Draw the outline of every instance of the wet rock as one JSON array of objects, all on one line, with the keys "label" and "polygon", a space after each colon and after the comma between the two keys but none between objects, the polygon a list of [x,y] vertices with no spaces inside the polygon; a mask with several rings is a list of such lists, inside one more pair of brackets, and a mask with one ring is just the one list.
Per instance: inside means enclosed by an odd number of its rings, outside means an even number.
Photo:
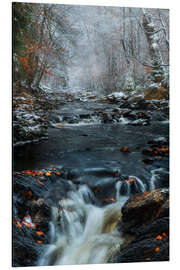
[{"label": "wet rock", "polygon": [[150,147],[143,149],[142,153],[145,155],[152,156],[159,159],[163,157],[168,157],[169,155],[169,141],[168,137],[157,137],[150,141],[148,141],[148,144]]},{"label": "wet rock", "polygon": [[129,100],[130,105],[131,109],[142,110],[147,110],[148,108],[148,102],[142,97],[144,96],[134,96],[136,97],[131,97]]},{"label": "wet rock", "polygon": [[151,147],[160,147],[169,146],[169,139],[166,137],[167,138],[163,137],[159,137],[155,138],[153,140],[149,141],[148,142],[149,145],[151,145]]},{"label": "wet rock", "polygon": [[115,256],[114,262],[118,263],[137,262],[158,261],[168,261],[169,259],[169,238],[167,237],[163,237],[161,241],[156,238],[158,234],[143,234],[144,237],[140,239],[136,238],[136,240],[135,240],[126,246],[126,247],[122,248],[118,255]]},{"label": "wet rock", "polygon": [[48,234],[49,230],[49,223],[51,215],[51,207],[56,206],[59,200],[67,194],[71,187],[70,183],[62,177],[65,174],[61,165],[59,168],[50,168],[49,170],[33,171],[28,170],[21,172],[15,172],[13,179],[13,266],[35,266],[43,250],[43,245],[49,243],[49,238]]},{"label": "wet rock", "polygon": [[139,126],[145,126],[150,124],[150,122],[146,120],[142,119],[137,119],[139,120],[135,120],[129,123],[128,124],[128,125]]},{"label": "wet rock", "polygon": [[169,155],[169,147],[157,147],[159,148],[151,147],[153,148],[149,148],[143,149],[142,153],[145,155],[153,156],[162,157],[168,157]]},{"label": "wet rock", "polygon": [[12,246],[13,260],[12,264],[14,268],[15,267],[36,266],[39,257],[43,251],[43,245],[38,244],[32,236],[36,233],[32,230],[24,226],[22,227],[17,227],[14,223],[13,225],[13,244]]},{"label": "wet rock", "polygon": [[126,262],[135,262],[158,261],[169,261],[169,189],[160,189],[150,192],[146,192],[142,194],[133,196],[126,202],[122,209],[122,220],[118,223],[118,228],[120,231],[125,233],[124,236],[126,240],[126,234],[132,236],[132,240],[127,244],[123,245],[121,249],[114,256],[113,262],[119,263]]},{"label": "wet rock", "polygon": [[143,162],[148,165],[153,163],[153,159],[149,159],[151,158],[147,159],[149,158],[145,159],[144,158]]},{"label": "wet rock", "polygon": [[123,207],[122,210],[122,221],[125,225],[126,223],[127,228],[133,228],[149,224],[154,220],[158,219],[160,215],[161,210],[163,206],[167,201],[169,195],[168,194],[164,189],[160,189],[158,190],[154,190],[151,192],[146,192],[142,194],[138,194],[134,196],[130,197],[130,198]]}]

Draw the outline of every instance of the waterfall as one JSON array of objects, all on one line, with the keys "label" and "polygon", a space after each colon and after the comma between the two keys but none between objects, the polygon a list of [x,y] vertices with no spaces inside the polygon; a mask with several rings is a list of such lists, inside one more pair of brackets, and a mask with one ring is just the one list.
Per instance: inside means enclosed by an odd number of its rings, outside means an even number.
[{"label": "waterfall", "polygon": [[[115,251],[120,248],[121,244],[124,242],[120,232],[117,230],[116,225],[121,217],[121,208],[122,204],[119,199],[117,202],[103,207],[98,207],[93,204],[93,200],[95,200],[94,195],[87,185],[80,185],[78,190],[68,192],[67,198],[59,201],[59,208],[52,208],[52,217],[50,235],[51,233],[51,243],[42,257],[39,262],[39,266],[51,265],[88,264],[107,263]],[[120,184],[117,184],[117,189],[120,188]],[[117,197],[119,196],[118,189],[117,191]]]},{"label": "waterfall", "polygon": [[136,192],[142,193],[145,192],[146,188],[145,184],[143,183],[141,179],[140,179],[136,176],[129,176],[129,179],[134,179],[134,181],[136,188]]},{"label": "waterfall", "polygon": [[163,169],[165,168],[157,168],[159,169],[155,169],[151,170],[151,174],[150,185],[150,191],[154,190],[156,187],[156,181],[160,178],[159,173],[162,172],[169,174],[168,173],[168,172]]},{"label": "waterfall", "polygon": [[[116,200],[124,202],[124,198],[126,197],[128,198],[131,194],[132,185],[134,185],[135,189],[135,193],[140,193],[145,192],[146,188],[145,184],[137,177],[135,176],[129,176],[127,180],[122,181],[118,181],[116,184],[115,189],[116,187]],[[124,192],[122,192],[122,188],[125,187],[124,190]]]}]

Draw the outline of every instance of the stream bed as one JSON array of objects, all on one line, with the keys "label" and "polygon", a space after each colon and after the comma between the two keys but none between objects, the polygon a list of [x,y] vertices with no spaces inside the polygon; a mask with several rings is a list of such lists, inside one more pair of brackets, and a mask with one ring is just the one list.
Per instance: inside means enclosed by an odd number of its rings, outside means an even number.
[{"label": "stream bed", "polygon": [[[46,230],[46,236],[43,241],[35,239],[35,256],[20,263],[17,254],[14,266],[31,265],[49,265],[95,263],[102,263],[113,262],[112,255],[121,245],[124,241],[121,231],[115,227],[121,216],[121,208],[132,194],[139,194],[159,188],[169,188],[169,159],[166,152],[169,141],[169,123],[162,117],[157,118],[156,111],[148,111],[150,122],[138,125],[132,124],[132,117],[126,118],[121,114],[116,122],[112,116],[112,112],[118,112],[119,108],[116,104],[98,104],[82,102],[74,102],[62,106],[57,110],[49,113],[48,139],[15,147],[13,155],[13,170],[18,179],[15,185],[19,189],[31,191],[31,195],[24,205],[24,210],[19,206],[25,202],[20,202],[22,194],[14,193],[16,204],[14,211],[19,223],[26,216],[31,215],[33,224],[32,202],[32,197],[37,201],[42,198],[48,205],[48,226]],[[33,186],[30,182],[33,176],[43,178],[36,180],[40,182],[40,187]],[[27,248],[33,237],[29,235],[26,243],[22,244]],[[27,182],[27,186],[20,181],[26,177],[32,177]],[[44,243],[36,254],[38,244]],[[102,111],[107,113],[102,119]],[[37,171],[44,172],[38,175]],[[94,111],[100,114],[94,115]],[[43,229],[41,223],[39,229]],[[16,249],[17,243],[14,239]],[[139,109],[134,111],[139,113]],[[111,115],[111,119],[106,117]]]}]

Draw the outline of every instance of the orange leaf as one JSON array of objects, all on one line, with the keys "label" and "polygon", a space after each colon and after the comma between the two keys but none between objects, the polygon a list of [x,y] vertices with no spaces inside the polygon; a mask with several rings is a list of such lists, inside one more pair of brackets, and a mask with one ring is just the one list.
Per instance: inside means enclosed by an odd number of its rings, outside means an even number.
[{"label": "orange leaf", "polygon": [[37,240],[38,245],[39,244],[40,244],[44,243],[40,240]]},{"label": "orange leaf", "polygon": [[37,176],[43,176],[43,172],[39,171],[25,170],[24,171],[24,172],[30,175]]},{"label": "orange leaf", "polygon": [[40,236],[44,234],[44,232],[40,231],[36,231],[36,234]]},{"label": "orange leaf", "polygon": [[126,146],[122,148],[121,151],[124,152],[128,152],[129,151],[129,147],[126,147]]},{"label": "orange leaf", "polygon": [[46,176],[50,176],[51,174],[49,170],[46,174]]},{"label": "orange leaf", "polygon": [[166,233],[165,232],[161,234],[165,237],[168,237]]},{"label": "orange leaf", "polygon": [[155,247],[155,252],[159,252],[160,248],[158,246],[156,249]]},{"label": "orange leaf", "polygon": [[155,238],[158,240],[160,240],[164,237],[160,235],[159,235]]},{"label": "orange leaf", "polygon": [[22,225],[16,218],[13,223],[14,224],[18,227],[21,228],[22,226]]},{"label": "orange leaf", "polygon": [[111,201],[116,202],[116,199],[112,198],[104,198],[104,201],[107,202]]},{"label": "orange leaf", "polygon": [[135,179],[132,178],[127,181],[130,183],[136,182],[135,181]]}]

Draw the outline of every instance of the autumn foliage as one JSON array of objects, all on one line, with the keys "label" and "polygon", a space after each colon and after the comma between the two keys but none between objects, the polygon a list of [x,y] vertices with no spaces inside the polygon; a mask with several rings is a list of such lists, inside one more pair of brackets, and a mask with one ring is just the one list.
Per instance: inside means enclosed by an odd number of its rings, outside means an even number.
[{"label": "autumn foliage", "polygon": [[42,5],[22,3],[13,3],[13,49],[14,81],[19,80],[25,80],[29,85],[35,81],[39,83],[42,76],[44,74],[52,75],[47,64],[47,58],[51,53],[53,49],[51,45],[51,41],[49,37],[50,31],[48,24],[50,21],[49,17],[47,16],[49,7],[46,5]]}]

